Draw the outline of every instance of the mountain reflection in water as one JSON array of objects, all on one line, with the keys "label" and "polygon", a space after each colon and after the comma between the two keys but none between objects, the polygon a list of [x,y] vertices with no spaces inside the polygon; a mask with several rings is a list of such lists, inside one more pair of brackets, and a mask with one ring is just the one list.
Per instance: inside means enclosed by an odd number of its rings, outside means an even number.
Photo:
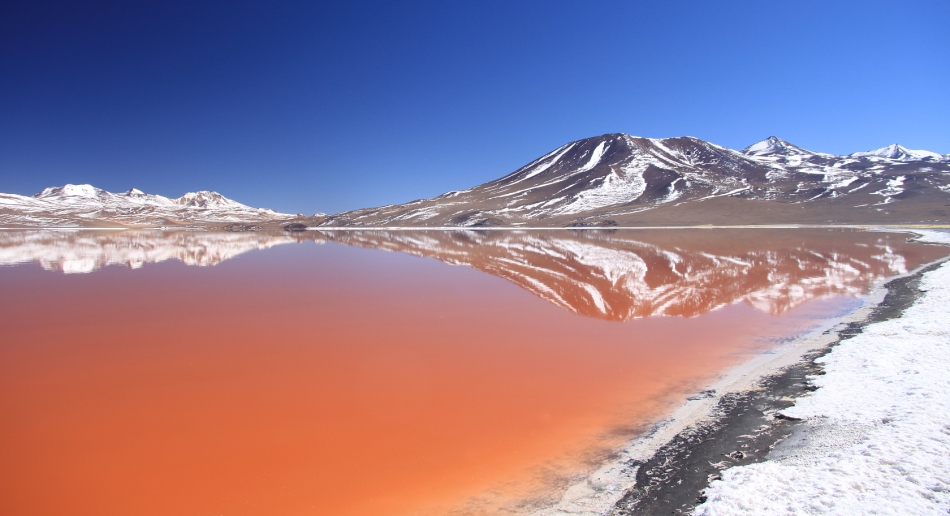
[{"label": "mountain reflection in water", "polygon": [[877,280],[902,273],[945,254],[941,248],[910,243],[906,234],[852,230],[804,229],[686,229],[674,230],[454,231],[310,231],[295,233],[198,233],[155,231],[0,232],[0,266],[34,262],[46,269],[72,273],[88,273],[107,265],[122,264],[135,269],[149,262],[179,260],[189,265],[211,266],[252,250],[269,248],[278,245],[311,241],[320,244],[328,242],[434,258],[448,264],[468,266],[502,278],[573,313],[617,322],[655,315],[692,317],[739,301],[776,316],[812,299],[841,295],[863,295]]}]

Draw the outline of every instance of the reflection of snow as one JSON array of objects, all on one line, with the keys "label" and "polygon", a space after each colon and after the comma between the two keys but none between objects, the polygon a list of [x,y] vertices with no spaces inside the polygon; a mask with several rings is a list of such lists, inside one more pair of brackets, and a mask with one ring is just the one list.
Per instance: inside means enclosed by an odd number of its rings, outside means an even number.
[{"label": "reflection of snow", "polygon": [[[807,420],[800,428],[804,438],[791,445],[780,445],[767,462],[724,470],[721,481],[714,481],[706,493],[709,501],[697,508],[697,515],[771,514],[778,511],[787,514],[946,514],[950,509],[950,386],[946,373],[950,366],[950,331],[946,322],[950,316],[950,268],[946,265],[925,275],[921,283],[924,295],[899,318],[870,325],[860,335],[843,341],[823,358],[826,374],[813,380],[819,389],[782,413]],[[950,243],[950,234],[931,233],[928,239]]]},{"label": "reflection of snow", "polygon": [[20,263],[34,262],[49,270],[59,270],[65,273],[88,273],[107,265],[120,264],[135,269],[146,263],[175,259],[190,265],[207,266],[216,264],[253,249],[262,249],[285,243],[295,242],[291,237],[253,233],[203,233],[195,232],[183,233],[152,231],[108,232],[91,231],[73,232],[22,231],[0,231],[0,265],[12,265]]},{"label": "reflection of snow", "polygon": [[883,253],[871,257],[887,264],[889,269],[899,274],[905,274],[907,270],[906,260],[904,256],[894,252],[890,246],[885,245],[880,247],[884,249]]},{"label": "reflection of snow", "polygon": [[153,231],[108,232],[92,231],[61,232],[47,231],[0,231],[0,266],[34,261],[45,268],[70,273],[90,272],[111,263],[136,268],[153,261],[178,260],[190,265],[212,265],[249,251],[304,239],[336,241],[345,244],[435,258],[449,264],[469,266],[506,279],[532,293],[574,313],[612,320],[624,320],[655,315],[694,316],[740,300],[767,313],[779,314],[808,301],[833,295],[861,296],[876,279],[907,272],[908,266],[900,244],[890,245],[876,233],[842,240],[833,252],[803,248],[737,250],[729,254],[684,249],[671,244],[662,246],[632,238],[645,233],[629,233],[623,236],[595,232],[467,231],[383,231],[305,232],[300,234],[169,232]]},{"label": "reflection of snow", "polygon": [[471,231],[448,232],[436,231],[390,232],[366,231],[327,232],[326,238],[346,244],[387,250],[434,258],[455,265],[467,265],[504,278],[544,299],[575,313],[612,320],[623,320],[654,315],[694,316],[741,300],[762,311],[778,315],[810,300],[835,295],[861,296],[878,279],[906,272],[907,264],[899,248],[877,243],[880,236],[868,234],[841,240],[834,253],[800,248],[738,251],[729,255],[685,250],[670,246],[663,247],[633,239],[639,233],[630,233],[626,236],[568,232],[494,232],[482,234]]}]

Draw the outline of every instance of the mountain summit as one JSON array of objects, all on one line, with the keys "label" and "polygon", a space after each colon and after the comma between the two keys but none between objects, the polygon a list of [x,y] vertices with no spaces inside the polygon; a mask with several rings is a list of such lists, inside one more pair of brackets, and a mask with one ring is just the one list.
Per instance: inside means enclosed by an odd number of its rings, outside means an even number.
[{"label": "mountain summit", "polygon": [[821,154],[806,150],[791,144],[786,141],[774,136],[771,136],[766,139],[756,143],[742,150],[743,154],[754,156],[769,156],[773,155],[792,156],[815,156]]},{"label": "mountain summit", "polygon": [[914,150],[908,149],[898,144],[892,144],[885,147],[865,152],[857,152],[850,155],[851,157],[860,158],[884,158],[907,162],[916,161],[947,161],[947,158],[937,153],[924,150]]}]

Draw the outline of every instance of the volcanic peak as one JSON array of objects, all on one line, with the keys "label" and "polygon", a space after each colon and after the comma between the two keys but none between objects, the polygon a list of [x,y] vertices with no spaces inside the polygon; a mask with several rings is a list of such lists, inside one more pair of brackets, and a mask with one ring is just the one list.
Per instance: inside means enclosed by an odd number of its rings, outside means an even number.
[{"label": "volcanic peak", "polygon": [[88,184],[74,185],[70,183],[60,187],[49,187],[32,197],[39,199],[44,199],[70,197],[77,197],[94,198],[106,192],[105,191]]},{"label": "volcanic peak", "polygon": [[810,151],[794,145],[782,139],[775,136],[771,136],[763,140],[758,142],[742,150],[742,153],[751,156],[770,156],[774,155],[789,156],[818,156],[823,154]]},{"label": "volcanic peak", "polygon": [[849,157],[862,158],[860,157],[873,158],[885,158],[900,161],[944,161],[948,158],[937,153],[925,150],[912,150],[895,143],[881,148],[869,151],[852,153]]}]

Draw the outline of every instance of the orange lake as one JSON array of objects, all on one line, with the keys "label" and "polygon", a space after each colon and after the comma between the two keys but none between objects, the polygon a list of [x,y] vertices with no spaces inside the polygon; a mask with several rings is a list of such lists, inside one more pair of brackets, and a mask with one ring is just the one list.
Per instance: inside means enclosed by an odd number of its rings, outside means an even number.
[{"label": "orange lake", "polygon": [[836,230],[623,231],[347,232],[269,235],[150,232],[0,232],[0,334],[0,513],[7,515],[305,515],[495,514],[526,501],[553,500],[561,489],[731,367],[856,306],[872,284],[948,254],[944,248],[906,243],[907,235]]}]

